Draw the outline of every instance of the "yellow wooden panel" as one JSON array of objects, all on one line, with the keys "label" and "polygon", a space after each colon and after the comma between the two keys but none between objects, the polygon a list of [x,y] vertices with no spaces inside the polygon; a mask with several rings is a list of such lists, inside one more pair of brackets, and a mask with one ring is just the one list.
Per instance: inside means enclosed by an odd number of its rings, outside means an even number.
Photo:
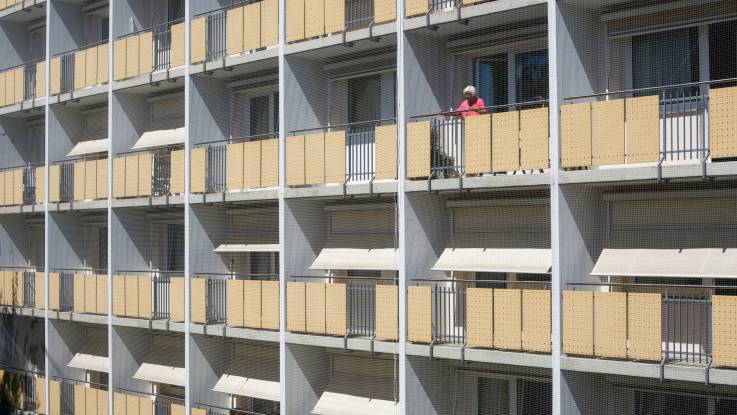
[{"label": "yellow wooden panel", "polygon": [[48,303],[50,310],[59,310],[60,306],[60,280],[59,273],[48,273],[49,296]]},{"label": "yellow wooden panel", "polygon": [[49,167],[49,198],[50,202],[59,202],[60,198],[60,188],[59,184],[60,176],[60,169],[59,165],[53,165]]},{"label": "yellow wooden panel", "polygon": [[191,415],[207,415],[207,411],[205,409],[199,408],[192,408],[191,411]]},{"label": "yellow wooden panel", "polygon": [[11,102],[8,102],[6,98],[6,80],[7,72],[3,71],[0,71],[0,106],[6,106],[11,104]]},{"label": "yellow wooden panel", "polygon": [[345,283],[331,283],[325,285],[325,333],[330,335],[343,336],[347,334],[347,288]]},{"label": "yellow wooden panel", "polygon": [[191,167],[190,178],[190,193],[205,193],[206,189],[206,169],[207,149],[204,147],[198,147],[191,150],[190,163]]},{"label": "yellow wooden panel", "polygon": [[726,88],[714,88],[709,91],[709,134],[711,157],[714,158],[737,157],[737,139],[734,132],[737,131],[737,104],[737,87],[730,87]]},{"label": "yellow wooden panel", "polygon": [[75,274],[73,278],[73,311],[76,313],[84,313],[85,309],[85,276],[81,274]]},{"label": "yellow wooden panel", "polygon": [[549,290],[534,290],[526,289],[522,291],[522,327],[523,333],[522,348],[526,351],[542,352],[547,353],[551,352],[551,298]]},{"label": "yellow wooden panel", "polygon": [[113,193],[113,197],[118,198],[124,197],[126,193],[126,168],[127,158],[123,157],[117,157],[113,159]]},{"label": "yellow wooden panel", "polygon": [[125,316],[134,317],[138,317],[139,313],[139,302],[138,298],[139,294],[139,290],[138,277],[134,276],[125,276]]},{"label": "yellow wooden panel", "polygon": [[98,72],[98,67],[99,59],[97,46],[86,49],[85,66],[85,82],[84,86],[93,86],[99,83],[97,78]]},{"label": "yellow wooden panel", "polygon": [[343,183],[346,179],[346,143],[345,130],[331,132],[326,132],[324,139],[324,152],[325,174],[324,182],[328,183]]},{"label": "yellow wooden panel", "polygon": [[261,2],[256,2],[245,5],[243,9],[244,16],[243,17],[244,22],[243,39],[243,50],[248,51],[258,49],[261,47],[260,31],[261,27],[260,21],[261,11]]},{"label": "yellow wooden panel", "polygon": [[86,87],[87,54],[87,50],[82,50],[74,53],[74,89],[80,89]]},{"label": "yellow wooden panel", "polygon": [[718,366],[737,367],[737,296],[721,295],[713,295],[712,300],[712,351],[714,364]]},{"label": "yellow wooden panel", "polygon": [[35,379],[36,391],[37,413],[43,415],[46,413],[45,394],[45,379],[42,377],[38,377]]},{"label": "yellow wooden panel", "polygon": [[[235,327],[244,327],[244,281],[240,280],[228,280],[226,284],[226,301],[227,305],[226,310],[226,321],[228,326]],[[260,302],[260,291],[259,293],[259,304]]]},{"label": "yellow wooden panel", "polygon": [[144,32],[139,35],[139,74],[147,74],[153,71],[153,45],[152,32]]},{"label": "yellow wooden panel", "polygon": [[625,317],[627,310],[627,295],[623,292],[594,292],[594,352],[596,356],[623,359],[627,358],[627,321]]},{"label": "yellow wooden panel", "polygon": [[185,321],[184,306],[184,298],[185,296],[184,277],[171,277],[170,282],[170,319],[173,321]]},{"label": "yellow wooden panel", "polygon": [[137,276],[138,284],[138,318],[149,319],[152,317],[152,280],[150,276]]},{"label": "yellow wooden panel", "polygon": [[494,333],[493,344],[495,348],[514,350],[520,350],[522,346],[522,341],[521,290],[517,289],[494,289],[494,299],[493,303],[494,313]]},{"label": "yellow wooden panel", "polygon": [[45,167],[36,167],[35,170],[36,189],[35,198],[35,202],[38,204],[43,204],[45,201]]},{"label": "yellow wooden panel", "polygon": [[15,94],[15,75],[13,70],[5,71],[5,105],[12,105],[16,103]]},{"label": "yellow wooden panel", "polygon": [[398,341],[398,287],[395,285],[376,285],[375,303],[376,339]]},{"label": "yellow wooden panel", "polygon": [[73,389],[74,391],[74,403],[75,401],[74,410],[74,415],[86,415],[86,406],[85,387],[79,384],[75,384]]},{"label": "yellow wooden panel", "polygon": [[305,161],[305,184],[320,184],[325,182],[325,145],[324,134],[321,130],[321,132],[306,135],[304,139],[305,147],[304,153]]},{"label": "yellow wooden panel", "polygon": [[396,20],[396,0],[374,0],[373,4],[374,20],[375,24],[379,24],[391,21]]},{"label": "yellow wooden panel", "polygon": [[124,413],[126,415],[140,415],[140,401],[139,397],[131,395],[127,395],[125,398],[126,405],[126,409]]},{"label": "yellow wooden panel", "polygon": [[592,103],[591,111],[592,139],[592,163],[596,166],[603,165],[620,164],[624,163],[625,130],[624,121],[624,100],[611,100],[609,101],[597,101]]},{"label": "yellow wooden panel", "polygon": [[[88,387],[84,388],[85,404],[85,415],[97,415],[98,407],[98,395],[97,390],[92,388]],[[75,404],[76,407],[76,401]]]},{"label": "yellow wooden panel", "polygon": [[431,163],[430,121],[422,121],[416,122],[408,123],[406,127],[407,152],[407,177],[412,178],[426,177],[430,175]]},{"label": "yellow wooden panel", "polygon": [[14,272],[15,279],[14,284],[14,290],[15,294],[14,301],[14,305],[17,307],[22,307],[24,303],[24,277],[23,272]]},{"label": "yellow wooden panel", "polygon": [[[467,320],[466,325],[468,346],[473,347],[482,347],[489,348],[493,347],[493,332],[494,328],[493,309],[493,289],[487,288],[467,288],[466,293]],[[472,117],[468,119],[479,118],[480,117]]]},{"label": "yellow wooden panel", "polygon": [[519,111],[509,111],[511,112],[497,113],[492,115],[492,171],[497,172],[514,171],[520,169],[519,156]]},{"label": "yellow wooden panel", "polygon": [[409,286],[407,289],[407,305],[408,309],[407,322],[407,337],[410,342],[425,343],[430,343],[432,340],[432,287],[428,286]]},{"label": "yellow wooden panel", "polygon": [[305,185],[305,136],[293,136],[286,139],[286,185],[289,186]]},{"label": "yellow wooden panel", "polygon": [[206,29],[207,21],[207,16],[196,18],[191,21],[191,52],[190,50],[191,58],[191,63],[197,63],[205,61],[207,51],[206,47],[207,41],[207,33]]},{"label": "yellow wooden panel", "polygon": [[261,312],[262,322],[261,324],[263,329],[272,330],[279,330],[279,281],[261,281],[261,297],[262,308]]},{"label": "yellow wooden panel", "polygon": [[34,287],[35,301],[34,308],[41,310],[43,310],[45,306],[45,274],[42,272],[36,272],[34,279]]},{"label": "yellow wooden panel", "polygon": [[376,159],[375,163],[376,167],[376,179],[380,180],[385,179],[397,179],[397,128],[395,124],[375,126],[375,147]]},{"label": "yellow wooden panel", "polygon": [[24,72],[24,67],[19,67],[14,70],[15,80],[15,87],[14,91],[15,95],[15,102],[19,103],[23,102],[24,98],[25,77]]},{"label": "yellow wooden panel", "polygon": [[226,188],[229,190],[239,190],[243,189],[244,165],[244,143],[237,143],[235,144],[228,144],[226,148]]},{"label": "yellow wooden panel", "polygon": [[593,293],[588,291],[563,291],[563,333],[562,344],[564,353],[572,355],[576,355],[593,356],[594,352],[593,333]]},{"label": "yellow wooden panel", "polygon": [[61,414],[61,382],[54,380],[49,379],[49,415]]},{"label": "yellow wooden panel", "polygon": [[99,314],[104,315],[108,314],[108,279],[107,275],[97,275],[96,278],[97,293],[96,304],[96,313]]},{"label": "yellow wooden panel", "polygon": [[627,356],[631,359],[660,362],[662,354],[662,302],[660,293],[628,293],[627,305],[628,343],[629,347]]},{"label": "yellow wooden panel", "polygon": [[492,145],[491,136],[491,114],[484,114],[482,115],[467,117],[464,121],[464,161],[466,173],[472,175],[492,172],[491,167]]},{"label": "yellow wooden panel", "polygon": [[305,0],[285,0],[286,14],[286,27],[285,29],[287,42],[292,42],[304,39],[305,37]]},{"label": "yellow wooden panel", "polygon": [[83,160],[79,160],[74,163],[73,171],[74,169],[74,184],[73,195],[75,201],[81,201],[85,199],[85,164]]},{"label": "yellow wooden panel", "polygon": [[344,30],[346,25],[345,16],[345,0],[324,0],[324,32],[328,34],[340,32]]},{"label": "yellow wooden panel", "polygon": [[23,202],[23,169],[14,169],[13,172],[13,205],[21,205]]},{"label": "yellow wooden panel", "polygon": [[108,159],[98,159],[96,162],[96,193],[95,198],[100,199],[106,199],[108,196]]},{"label": "yellow wooden panel", "polygon": [[243,143],[244,160],[243,165],[243,188],[248,189],[257,188],[261,187],[261,141],[256,140]]},{"label": "yellow wooden panel", "polygon": [[[97,195],[97,190],[96,186],[97,182],[97,164],[96,160],[89,160],[84,162],[84,195],[83,199],[88,200],[92,200],[96,199]],[[80,164],[83,162],[79,162],[76,164]]]},{"label": "yellow wooden panel", "polygon": [[[126,78],[127,68],[126,58],[127,58],[127,39],[122,39],[114,42],[114,57],[113,55],[114,62],[113,75],[115,80],[121,80]],[[52,68],[52,75],[53,73],[53,65]],[[52,91],[54,90],[52,86]]]},{"label": "yellow wooden panel", "polygon": [[56,95],[60,93],[61,83],[61,61],[60,57],[55,57],[51,59],[50,74],[50,95]]},{"label": "yellow wooden panel", "polygon": [[127,415],[126,395],[118,392],[113,392],[113,415]]},{"label": "yellow wooden panel", "polygon": [[287,330],[294,332],[305,332],[306,325],[305,304],[305,299],[306,291],[304,282],[287,282],[286,292],[287,296]]},{"label": "yellow wooden panel", "polygon": [[255,281],[249,280],[247,281],[242,281],[243,289],[243,303],[241,307],[243,315],[243,326],[251,328],[261,328],[262,320],[261,316],[262,310],[262,304],[261,281]]},{"label": "yellow wooden panel", "polygon": [[119,275],[114,275],[112,278],[112,314],[118,316],[126,316],[126,277]]},{"label": "yellow wooden panel", "polygon": [[139,159],[137,155],[124,156],[124,173],[125,177],[124,186],[124,197],[133,197],[138,195],[139,167],[138,168]]},{"label": "yellow wooden panel", "polygon": [[6,170],[3,175],[4,195],[4,205],[10,206],[14,204],[14,200],[13,175],[13,170]]},{"label": "yellow wooden panel", "polygon": [[84,290],[84,307],[85,313],[93,314],[97,312],[97,275],[85,275]]},{"label": "yellow wooden panel", "polygon": [[46,94],[46,87],[45,89],[46,81],[46,75],[45,73],[46,69],[45,62],[38,62],[36,65],[36,72],[35,97],[38,98],[44,97]]},{"label": "yellow wooden panel", "polygon": [[109,78],[109,43],[105,43],[97,46],[97,54],[98,58],[97,71],[97,82],[100,84],[104,84],[108,82]]},{"label": "yellow wooden panel", "polygon": [[202,278],[192,278],[190,281],[190,294],[191,292],[190,303],[191,310],[190,317],[191,321],[195,323],[199,323],[203,324],[207,322],[206,307],[206,279]]},{"label": "yellow wooden panel", "polygon": [[405,0],[405,16],[408,17],[427,13],[429,10],[429,4],[428,0]]},{"label": "yellow wooden panel", "polygon": [[171,151],[170,166],[170,192],[173,194],[180,194],[184,193],[185,181],[184,163],[185,155],[184,150],[180,149]]},{"label": "yellow wooden panel", "polygon": [[126,78],[130,78],[138,76],[141,72],[140,59],[140,34],[126,37],[126,68],[125,70]]},{"label": "yellow wooden panel", "polygon": [[592,159],[591,138],[591,103],[579,103],[561,106],[561,143],[561,167],[566,168],[591,166]]},{"label": "yellow wooden panel", "polygon": [[549,168],[549,112],[548,108],[538,108],[520,111],[520,163],[522,169],[544,169]]},{"label": "yellow wooden panel", "polygon": [[98,408],[97,415],[109,415],[109,404],[108,406],[109,398],[109,392],[105,390],[97,390],[98,398]]},{"label": "yellow wooden panel", "polygon": [[178,67],[184,65],[185,43],[185,30],[184,23],[176,23],[171,26],[171,50],[170,63],[171,67]]},{"label": "yellow wooden panel", "polygon": [[660,155],[660,106],[659,97],[658,95],[626,99],[626,147],[627,151],[626,162],[631,163],[658,162]]},{"label": "yellow wooden panel", "polygon": [[305,306],[306,324],[305,331],[310,333],[323,334],[325,333],[326,320],[325,315],[325,290],[326,284],[317,282],[305,282]]},{"label": "yellow wooden panel", "polygon": [[185,415],[185,407],[181,405],[176,404],[172,404],[171,407],[170,411],[170,415]]},{"label": "yellow wooden panel", "polygon": [[275,187],[279,185],[279,140],[275,138],[273,139],[261,140],[261,187]]},{"label": "yellow wooden panel", "polygon": [[[147,196],[151,195],[152,169],[152,153],[140,153],[138,156],[138,178],[137,195],[142,196]],[[132,176],[128,176],[125,180],[129,180]],[[130,174],[127,170],[127,165],[126,168],[126,174]]]},{"label": "yellow wooden panel", "polygon": [[232,8],[227,11],[227,21],[226,28],[227,26],[226,40],[227,52],[229,55],[240,54],[243,50],[243,41],[244,25],[243,20],[244,16],[243,11],[243,7],[238,7],[236,8]]},{"label": "yellow wooden panel", "polygon": [[279,18],[278,20],[279,5],[278,0],[261,0],[261,10],[260,8],[261,16],[260,22],[261,30],[261,48],[278,44],[278,38]]}]

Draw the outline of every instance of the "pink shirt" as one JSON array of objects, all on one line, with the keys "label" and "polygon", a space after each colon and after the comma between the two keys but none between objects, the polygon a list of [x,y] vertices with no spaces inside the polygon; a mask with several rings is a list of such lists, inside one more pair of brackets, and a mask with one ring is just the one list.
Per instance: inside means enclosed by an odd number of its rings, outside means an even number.
[{"label": "pink shirt", "polygon": [[482,98],[477,98],[475,103],[473,105],[469,105],[468,100],[463,100],[459,105],[456,111],[460,112],[459,116],[463,118],[469,116],[473,116],[480,115],[480,112],[473,109],[485,108],[485,104]]}]

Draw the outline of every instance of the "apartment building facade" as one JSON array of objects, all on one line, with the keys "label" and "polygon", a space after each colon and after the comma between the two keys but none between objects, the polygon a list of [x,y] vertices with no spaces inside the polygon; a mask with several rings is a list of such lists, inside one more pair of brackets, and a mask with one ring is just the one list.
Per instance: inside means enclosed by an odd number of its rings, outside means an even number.
[{"label": "apartment building facade", "polygon": [[[732,1],[522,0],[454,1],[441,0],[0,0],[0,408],[8,413],[65,414],[480,414],[737,414],[737,65],[737,5]],[[485,108],[472,116],[455,112],[466,85],[473,85]]]}]

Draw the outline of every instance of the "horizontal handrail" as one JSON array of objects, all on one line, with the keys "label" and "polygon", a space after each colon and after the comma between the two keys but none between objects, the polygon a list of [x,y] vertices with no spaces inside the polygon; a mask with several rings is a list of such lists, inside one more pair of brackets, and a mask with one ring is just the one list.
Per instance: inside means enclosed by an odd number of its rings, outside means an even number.
[{"label": "horizontal handrail", "polygon": [[[88,154],[93,154],[92,156],[84,155],[77,156],[66,159],[60,160],[51,161],[49,165],[61,165],[66,163],[77,162],[75,161],[85,160],[87,161],[92,160],[107,159],[108,155],[106,151],[105,152],[93,153]],[[43,164],[40,165],[43,166]]]},{"label": "horizontal handrail", "polygon": [[288,133],[295,134],[303,132],[323,130],[338,129],[347,127],[365,125],[363,126],[377,125],[391,121],[396,122],[396,118],[386,118],[384,119],[372,120],[340,124],[335,124],[324,126],[302,129],[292,130]]},{"label": "horizontal handrail", "polygon": [[106,40],[95,41],[97,42],[92,42],[84,46],[73,49],[67,50],[53,55],[52,58],[58,57],[69,54],[71,53],[80,51],[98,46],[109,43],[109,40],[105,39]]},{"label": "horizontal handrail", "polygon": [[113,274],[115,275],[119,275],[122,273],[138,273],[161,274],[165,274],[169,275],[174,274],[182,274],[185,272],[182,270],[176,270],[178,271],[170,270],[115,270],[117,271]]},{"label": "horizontal handrail", "polygon": [[357,280],[364,280],[387,281],[391,281],[395,282],[398,281],[398,278],[386,277],[380,277],[358,276],[318,276],[296,275],[288,277],[294,279],[334,279]]},{"label": "horizontal handrail", "polygon": [[184,22],[183,18],[178,19],[162,23],[146,28],[142,29],[126,34],[117,36],[115,40],[119,40],[136,35],[146,32],[152,31],[160,27],[170,26],[176,24]]},{"label": "horizontal handrail", "polygon": [[193,16],[193,19],[205,16],[227,10],[239,7],[246,4],[256,3],[262,0],[240,0],[240,1],[224,6],[218,8],[203,12],[197,14]]},{"label": "horizontal handrail", "polygon": [[177,401],[184,402],[184,398],[175,397],[161,394],[157,394],[152,392],[145,392],[119,387],[114,390],[117,392],[126,392],[131,393],[136,395],[149,396],[156,398],[162,398],[169,399]]},{"label": "horizontal handrail", "polygon": [[210,408],[213,409],[217,409],[221,410],[228,411],[228,413],[234,413],[246,415],[262,415],[262,414],[245,410],[238,409],[234,408],[229,408],[197,402],[191,404],[197,408],[204,409]]},{"label": "horizontal handrail", "polygon": [[522,281],[514,280],[516,281],[504,280],[480,280],[458,279],[443,279],[421,278],[413,278],[409,281],[420,282],[453,283],[459,282],[462,283],[472,283],[495,284],[520,284],[541,285],[549,286],[553,283],[550,281]]},{"label": "horizontal handrail", "polygon": [[37,271],[40,270],[44,270],[44,268],[42,267],[28,266],[0,266],[0,269],[12,269],[29,270],[27,271],[33,270]]},{"label": "horizontal handrail", "polygon": [[678,284],[668,284],[646,283],[627,283],[605,282],[598,283],[594,282],[567,282],[564,284],[572,286],[596,286],[600,287],[604,286],[613,287],[639,287],[662,288],[684,288],[707,289],[737,289],[737,286],[733,285],[729,286],[723,285],[700,285]]},{"label": "horizontal handrail", "polygon": [[0,370],[14,372],[12,373],[21,374],[25,374],[23,375],[31,374],[44,376],[46,372],[35,370],[31,370],[19,368],[11,366],[0,366]]},{"label": "horizontal handrail", "polygon": [[53,380],[58,380],[62,382],[68,383],[79,384],[88,384],[92,386],[96,386],[95,390],[96,389],[102,389],[106,390],[109,386],[108,384],[99,383],[95,382],[81,380],[59,376],[53,375],[49,378]]},{"label": "horizontal handrail", "polygon": [[278,278],[280,274],[264,274],[242,273],[237,273],[215,272],[195,272],[194,275],[197,276],[220,276],[243,277],[256,277],[260,278],[265,277]]},{"label": "horizontal handrail", "polygon": [[233,137],[225,139],[215,140],[197,143],[193,143],[193,147],[198,147],[205,146],[217,143],[231,143],[245,141],[256,141],[270,138],[274,138],[278,137],[279,133],[278,131],[276,132],[268,133],[246,136]]},{"label": "horizontal handrail", "polygon": [[157,147],[145,148],[133,150],[133,149],[123,152],[114,153],[113,158],[130,155],[134,154],[147,153],[147,152],[152,153],[157,150],[166,149],[172,150],[173,149],[180,149],[184,148],[185,143],[179,143],[175,144],[171,144]]},{"label": "horizontal handrail", "polygon": [[52,267],[51,270],[54,271],[102,271],[106,273],[108,269],[100,268],[68,268]]},{"label": "horizontal handrail", "polygon": [[22,67],[39,63],[45,61],[45,58],[37,58],[39,59],[35,59],[24,62],[13,66],[1,69],[0,68],[0,72],[4,72],[8,71]]},{"label": "horizontal handrail", "polygon": [[634,94],[635,93],[655,91],[660,91],[669,89],[693,87],[705,85],[716,85],[726,83],[737,82],[737,78],[726,78],[724,79],[692,82],[654,87],[648,87],[642,88],[621,90],[583,95],[564,97],[563,100],[574,100],[614,95]]},{"label": "horizontal handrail", "polygon": [[10,170],[20,169],[24,168],[33,167],[43,167],[45,164],[42,162],[34,162],[30,163],[31,162],[21,165],[12,166],[4,167],[0,167],[0,172]]},{"label": "horizontal handrail", "polygon": [[411,116],[410,119],[416,119],[429,117],[436,116],[456,116],[464,112],[481,111],[492,111],[498,109],[505,109],[515,107],[521,107],[537,105],[544,105],[549,103],[549,100],[545,99],[546,100],[539,100],[517,103],[495,105],[476,108],[470,108],[466,110],[440,111],[441,112]]}]

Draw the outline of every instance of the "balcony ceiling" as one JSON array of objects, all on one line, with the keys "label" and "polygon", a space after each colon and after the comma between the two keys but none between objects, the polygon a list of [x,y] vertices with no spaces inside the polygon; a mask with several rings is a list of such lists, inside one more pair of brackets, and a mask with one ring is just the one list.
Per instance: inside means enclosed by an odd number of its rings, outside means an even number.
[{"label": "balcony ceiling", "polygon": [[8,15],[2,18],[2,20],[7,22],[22,23],[29,23],[34,21],[39,20],[43,21],[45,19],[46,9],[46,3],[44,2],[34,6],[29,6],[22,10]]}]

